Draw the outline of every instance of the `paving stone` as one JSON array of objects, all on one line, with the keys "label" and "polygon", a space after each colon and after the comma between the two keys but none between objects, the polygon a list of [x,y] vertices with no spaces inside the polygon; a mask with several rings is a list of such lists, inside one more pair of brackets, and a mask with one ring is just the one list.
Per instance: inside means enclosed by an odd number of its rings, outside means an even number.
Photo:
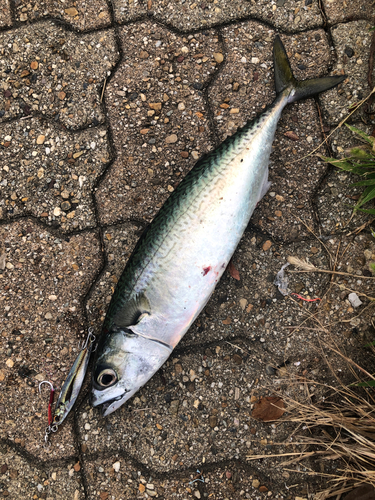
[{"label": "paving stone", "polygon": [[20,120],[0,125],[0,160],[2,167],[0,171],[0,184],[2,191],[0,202],[0,220],[27,214],[31,214],[56,228],[60,228],[64,231],[76,230],[96,226],[91,190],[96,180],[103,172],[110,157],[107,131],[102,126],[73,134],[59,128],[53,122],[47,123],[37,118],[28,120]]},{"label": "paving stone", "polygon": [[199,27],[211,27],[220,23],[230,21],[248,16],[252,13],[251,4],[245,1],[239,0],[232,0],[230,3],[220,0],[214,3],[209,1],[190,1],[177,0],[173,6],[166,0],[152,0],[150,11],[157,19],[174,27],[184,31],[195,29]]},{"label": "paving stone", "polygon": [[52,436],[53,446],[47,449],[43,447],[44,431],[47,426],[47,409],[49,392],[44,389],[41,397],[38,392],[38,383],[43,380],[50,380],[60,389],[78,353],[78,342],[85,334],[84,320],[80,304],[83,296],[96,275],[101,262],[99,242],[95,233],[85,233],[64,239],[26,218],[0,227],[1,254],[5,265],[1,269],[0,279],[4,283],[1,292],[2,313],[0,317],[0,330],[2,338],[2,347],[0,351],[1,377],[0,405],[2,414],[0,424],[2,436],[21,444],[24,449],[42,458],[48,454],[53,457],[69,456],[75,453],[70,419],[59,431],[58,436]]},{"label": "paving stone", "polygon": [[[368,85],[368,63],[370,52],[371,37],[372,35],[369,29],[374,25],[367,21],[362,20],[338,25],[332,28],[332,36],[338,58],[333,68],[333,74],[346,74],[348,78],[344,82],[340,91],[330,90],[320,97],[326,121],[331,124],[336,124],[349,114],[349,108],[352,104],[357,103],[368,95],[371,90]],[[366,111],[366,105],[360,108],[352,117],[356,122],[362,120],[366,123],[375,123],[374,113],[370,114]],[[375,68],[374,66],[372,77],[373,83],[375,80]]]},{"label": "paving stone", "polygon": [[[284,111],[278,126],[270,166],[270,178],[272,185],[268,193],[260,203],[261,210],[255,210],[251,223],[275,237],[288,241],[307,235],[307,231],[297,218],[304,220],[309,226],[313,227],[314,221],[311,200],[316,186],[326,167],[317,161],[315,157],[304,157],[322,142],[319,119],[315,106],[312,100],[288,106]],[[275,34],[273,30],[254,22],[229,26],[222,31],[227,49],[227,63],[209,90],[209,98],[221,141],[235,132],[237,128],[261,112],[274,98],[272,47]],[[325,32],[318,30],[307,33],[282,37],[295,75],[299,80],[327,74],[330,61],[330,52]]]},{"label": "paving stone", "polygon": [[[373,332],[370,322],[359,316],[365,313],[364,309],[371,303],[368,297],[372,297],[374,288],[369,269],[370,262],[375,262],[375,240],[369,232],[361,231],[353,234],[349,246],[344,233],[333,234],[325,243],[332,255],[337,254],[337,264],[335,269],[339,272],[348,273],[348,275],[336,278],[336,284],[327,289],[327,300],[324,307],[326,314],[329,314],[331,322],[335,322],[339,326],[338,330],[345,335],[349,329],[349,352],[355,356],[355,346],[359,340],[364,343],[373,341]],[[356,293],[364,304],[358,309],[354,309],[348,299],[349,293]],[[371,309],[367,312],[371,317],[373,313]],[[362,356],[360,363],[366,363]]]},{"label": "paving stone", "polygon": [[42,498],[62,498],[62,497],[76,500],[80,500],[84,498],[84,494],[80,476],[73,469],[74,461],[68,461],[62,466],[56,463],[52,465],[47,464],[47,467],[42,467],[36,463],[26,459],[9,446],[5,445],[1,445],[0,455],[1,467],[0,479],[1,477],[0,493],[3,498],[17,498],[22,499],[33,498],[37,499]]},{"label": "paving stone", "polygon": [[[259,471],[253,471],[251,466],[234,462],[225,466],[209,464],[207,468],[205,465],[199,467],[200,474],[195,470],[188,470],[161,478],[151,471],[139,470],[129,461],[119,456],[118,461],[120,465],[119,473],[115,473],[113,466],[113,458],[109,457],[96,459],[85,464],[89,481],[90,498],[104,497],[105,494],[111,495],[115,498],[131,499],[136,498],[147,498],[146,495],[167,500],[172,499],[219,498],[236,498],[240,495],[244,498],[250,498],[260,493],[259,487],[267,485],[270,491],[270,480]],[[273,491],[272,498],[285,498],[275,490],[275,484],[272,480]],[[257,480],[259,484],[258,489],[253,486]]]},{"label": "paving stone", "polygon": [[136,20],[140,17],[143,16],[149,12],[148,5],[151,7],[152,2],[149,0],[146,2],[142,0],[114,0],[113,3],[114,10],[114,14],[116,21],[122,23]]},{"label": "paving stone", "polygon": [[[361,346],[373,340],[369,263],[375,262],[375,243],[365,214],[350,215],[355,191],[347,185],[356,180],[312,157],[293,164],[319,144],[321,127],[316,103],[322,106],[324,131],[342,118],[348,106],[367,94],[367,72],[373,11],[369,2],[323,2],[321,13],[318,1],[216,0],[113,0],[113,25],[108,1],[68,2],[17,0],[11,3],[17,27],[13,28],[9,0],[0,6],[0,186],[0,285],[0,417],[0,496],[11,498],[107,499],[160,498],[169,499],[304,498],[325,488],[325,478],[309,475],[320,470],[318,461],[301,462],[299,472],[285,471],[275,456],[247,462],[247,457],[295,451],[295,428],[287,422],[263,423],[251,417],[252,406],[262,396],[276,394],[305,402],[312,394],[319,404],[325,394],[322,383],[337,384],[334,375],[343,376],[344,385],[354,382],[350,370],[324,343],[338,344],[371,373],[374,361]],[[76,407],[45,450],[42,442],[47,419],[48,387],[38,393],[39,380],[51,379],[58,389],[66,377],[89,325],[98,333],[117,280],[143,229],[197,159],[274,99],[272,44],[276,30],[280,30],[298,79],[344,72],[350,76],[342,86],[316,99],[287,107],[280,122],[271,160],[271,189],[260,203],[231,263],[207,306],[161,370],[129,402],[106,419],[88,405],[89,379],[84,385]],[[351,274],[299,273],[292,265],[286,269],[290,291],[300,294],[283,297],[272,282],[290,254],[324,268]],[[340,157],[354,138],[343,127],[332,136],[332,152]],[[354,117],[354,123],[372,134],[374,116],[363,111]],[[354,310],[347,297],[355,292],[364,304]],[[336,474],[340,463],[325,464],[324,474]],[[314,237],[301,221],[314,228]]]},{"label": "paving stone", "polygon": [[[216,34],[212,31],[186,36],[179,36],[155,24],[147,22],[123,28],[120,32],[124,56],[114,76],[106,87],[105,99],[114,142],[118,156],[99,186],[96,195],[101,222],[107,224],[123,219],[151,219],[183,177],[195,163],[194,156],[199,157],[211,147],[209,136],[208,119],[202,90],[217,69],[218,64],[212,55],[221,51]],[[184,110],[177,108],[182,103],[186,106]]]},{"label": "paving stone", "polygon": [[339,23],[351,21],[358,19],[363,19],[368,21],[375,18],[375,13],[373,7],[370,3],[359,0],[351,0],[353,1],[344,0],[338,4],[335,0],[323,0],[324,10],[330,25],[334,25]]},{"label": "paving stone", "polygon": [[[297,31],[322,26],[323,22],[317,1],[307,2],[302,2],[298,5],[291,1],[271,3],[266,0],[254,1],[232,0],[229,4],[226,0],[206,1],[194,1],[176,0],[173,5],[166,0],[149,0],[147,4],[148,14],[153,15],[159,20],[181,30],[186,31],[203,27],[211,27],[223,23],[241,19],[251,16],[279,28]],[[119,21],[123,22],[129,19],[130,2],[134,12],[136,2],[132,2],[117,0],[116,3]],[[145,8],[139,5],[137,12],[143,15]]]},{"label": "paving stone", "polygon": [[145,485],[147,482],[141,475],[141,471],[138,470],[132,462],[114,454],[112,458],[103,456],[99,457],[95,460],[89,458],[84,462],[89,492],[88,490],[89,498],[120,498],[124,499],[146,498],[139,490],[139,485],[143,479]]},{"label": "paving stone", "polygon": [[111,21],[107,3],[103,0],[90,0],[90,3],[83,0],[79,0],[73,3],[58,3],[51,0],[34,0],[28,1],[20,0],[15,3],[16,11],[15,9],[16,20],[22,22],[39,20],[45,17],[51,17],[63,20],[79,30],[88,30],[101,28],[109,26]]},{"label": "paving stone", "polygon": [[0,27],[6,27],[11,26],[12,22],[11,18],[11,14],[9,0],[3,0],[2,4],[0,7]]},{"label": "paving stone", "polygon": [[100,100],[100,87],[117,60],[118,55],[113,31],[99,31],[92,34],[78,35],[48,21],[0,33],[0,72],[2,80],[0,98],[0,121],[18,117],[25,117],[39,113],[60,122],[67,127],[72,128],[99,124],[105,120]]}]

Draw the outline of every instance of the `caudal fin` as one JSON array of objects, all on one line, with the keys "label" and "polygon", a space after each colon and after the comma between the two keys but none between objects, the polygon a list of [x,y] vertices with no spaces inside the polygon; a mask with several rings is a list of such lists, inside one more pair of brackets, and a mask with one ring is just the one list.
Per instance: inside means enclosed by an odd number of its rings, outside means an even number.
[{"label": "caudal fin", "polygon": [[291,90],[288,100],[288,104],[298,100],[303,99],[327,90],[334,87],[344,81],[347,75],[337,76],[331,76],[301,81],[296,80],[294,76],[283,44],[279,36],[276,34],[273,50],[275,80],[276,92],[279,94],[289,87]]}]

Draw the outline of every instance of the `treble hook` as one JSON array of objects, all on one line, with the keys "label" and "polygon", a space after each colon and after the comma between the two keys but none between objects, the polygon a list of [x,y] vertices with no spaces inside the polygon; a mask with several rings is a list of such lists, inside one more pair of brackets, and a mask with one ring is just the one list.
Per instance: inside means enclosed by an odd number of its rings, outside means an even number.
[{"label": "treble hook", "polygon": [[86,350],[90,342],[90,345],[94,343],[96,339],[95,335],[93,333],[93,329],[91,326],[88,331],[88,335],[85,341],[82,341],[82,345],[80,348],[80,343],[78,344],[78,348],[81,350]]}]

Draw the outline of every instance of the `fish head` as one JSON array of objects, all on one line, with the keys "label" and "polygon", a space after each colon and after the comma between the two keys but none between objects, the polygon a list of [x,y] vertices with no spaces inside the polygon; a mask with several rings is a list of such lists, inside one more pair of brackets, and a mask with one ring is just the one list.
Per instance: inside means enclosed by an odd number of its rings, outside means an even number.
[{"label": "fish head", "polygon": [[164,345],[139,335],[129,328],[120,328],[112,327],[99,344],[92,379],[92,390],[90,404],[95,407],[103,404],[103,416],[107,416],[117,409],[133,396],[153,375],[168,358],[170,351]]}]

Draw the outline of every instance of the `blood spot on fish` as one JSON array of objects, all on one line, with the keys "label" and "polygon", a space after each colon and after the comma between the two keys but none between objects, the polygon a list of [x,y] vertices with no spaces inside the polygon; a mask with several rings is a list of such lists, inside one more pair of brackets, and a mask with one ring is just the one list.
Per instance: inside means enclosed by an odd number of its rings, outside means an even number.
[{"label": "blood spot on fish", "polygon": [[204,267],[203,270],[202,275],[205,276],[206,276],[211,269],[211,266],[207,266],[209,267]]}]

